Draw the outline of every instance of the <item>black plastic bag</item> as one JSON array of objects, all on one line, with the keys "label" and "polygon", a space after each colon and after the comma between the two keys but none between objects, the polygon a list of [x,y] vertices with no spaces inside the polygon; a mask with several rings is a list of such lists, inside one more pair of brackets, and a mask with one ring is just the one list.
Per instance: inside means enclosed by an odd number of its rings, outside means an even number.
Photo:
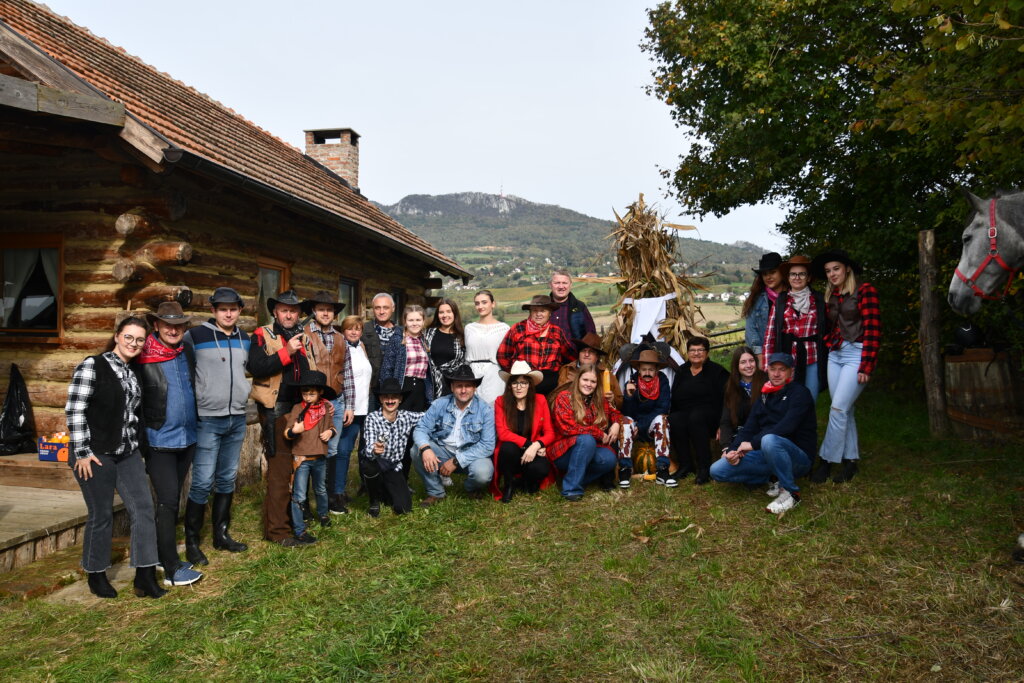
[{"label": "black plastic bag", "polygon": [[0,417],[0,455],[10,455],[18,453],[30,453],[36,450],[34,425],[27,388],[21,373],[17,365],[12,363],[7,394]]}]

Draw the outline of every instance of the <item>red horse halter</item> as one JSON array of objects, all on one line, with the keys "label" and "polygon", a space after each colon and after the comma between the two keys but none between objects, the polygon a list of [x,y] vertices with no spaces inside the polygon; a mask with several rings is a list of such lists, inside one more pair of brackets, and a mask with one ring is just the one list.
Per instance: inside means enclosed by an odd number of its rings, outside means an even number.
[{"label": "red horse halter", "polygon": [[[1014,279],[1019,270],[1010,267],[998,253],[997,240],[996,215],[995,210],[997,201],[994,197],[990,200],[989,211],[989,227],[988,231],[989,245],[989,253],[978,267],[972,276],[968,279],[960,270],[958,266],[954,274],[974,292],[975,296],[988,300],[999,300],[1008,294]],[[996,262],[1002,270],[1007,271],[1008,275],[1005,287],[1002,294],[998,296],[987,294],[977,286],[975,281],[992,261]]]}]

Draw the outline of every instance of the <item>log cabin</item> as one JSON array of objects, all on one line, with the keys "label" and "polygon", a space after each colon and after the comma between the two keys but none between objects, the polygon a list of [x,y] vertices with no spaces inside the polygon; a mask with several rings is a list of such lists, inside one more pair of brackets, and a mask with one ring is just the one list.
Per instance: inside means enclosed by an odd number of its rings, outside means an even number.
[{"label": "log cabin", "polygon": [[358,134],[347,128],[307,131],[304,152],[286,143],[207,96],[157,70],[39,4],[23,0],[0,0],[0,281],[4,282],[0,311],[0,390],[5,391],[11,362],[17,363],[25,377],[39,435],[63,429],[67,382],[77,362],[104,346],[118,317],[133,309],[148,310],[165,300],[177,300],[199,321],[208,318],[207,298],[217,286],[233,286],[245,299],[242,326],[250,330],[267,318],[265,300],[292,286],[303,297],[322,289],[337,291],[348,313],[369,315],[369,299],[379,291],[391,292],[399,303],[433,304],[429,290],[441,286],[439,274],[468,280],[469,274],[460,265],[380,211],[358,189]]}]

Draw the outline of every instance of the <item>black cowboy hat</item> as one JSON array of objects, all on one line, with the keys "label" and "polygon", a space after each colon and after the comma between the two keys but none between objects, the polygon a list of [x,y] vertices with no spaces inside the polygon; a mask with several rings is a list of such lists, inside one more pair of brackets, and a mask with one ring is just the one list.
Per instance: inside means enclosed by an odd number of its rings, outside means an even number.
[{"label": "black cowboy hat", "polygon": [[529,310],[534,307],[542,307],[552,311],[556,310],[560,308],[560,304],[554,302],[549,295],[535,295],[529,302],[525,303],[521,306],[522,310]]},{"label": "black cowboy hat", "polygon": [[228,287],[218,287],[209,298],[209,303],[214,306],[220,303],[233,303],[237,304],[241,307],[243,303],[242,299],[235,289]]},{"label": "black cowboy hat", "polygon": [[176,301],[166,301],[159,304],[155,313],[147,313],[146,317],[152,327],[156,319],[174,325],[184,325],[190,323],[190,317],[184,314],[181,304]]},{"label": "black cowboy hat", "polygon": [[585,348],[589,348],[596,352],[599,356],[607,356],[606,352],[601,348],[602,338],[594,332],[589,332],[582,337],[582,339],[573,339],[572,341],[576,348],[577,352],[581,351]]},{"label": "black cowboy hat", "polygon": [[666,362],[666,367],[674,370],[678,370],[679,366],[676,360],[671,356],[672,347],[665,341],[655,340],[652,334],[646,333],[642,338],[641,343],[628,343],[622,346],[619,351],[619,358],[622,364],[631,364],[632,361],[638,359],[641,352],[648,349],[652,349],[658,352],[659,356]]},{"label": "black cowboy hat", "polygon": [[458,381],[472,382],[475,386],[479,386],[484,378],[477,378],[468,364],[460,364],[449,372],[443,373],[443,377],[449,382]]},{"label": "black cowboy hat", "polygon": [[325,304],[333,306],[335,316],[346,307],[344,303],[336,301],[334,297],[331,293],[325,290],[319,290],[311,298],[306,300],[301,303],[301,307],[304,314],[308,315],[312,315],[314,309],[317,304]]},{"label": "black cowboy hat", "polygon": [[769,252],[761,256],[758,267],[751,270],[758,275],[773,270],[778,269],[782,263],[782,259],[780,254],[775,252]]},{"label": "black cowboy hat", "polygon": [[269,298],[267,301],[268,310],[273,316],[274,309],[277,304],[293,305],[301,308],[303,302],[301,302],[293,288],[279,294],[277,298]]},{"label": "black cowboy hat", "polygon": [[404,395],[409,393],[410,389],[404,388],[403,383],[394,378],[385,378],[380,381],[379,385],[375,388],[374,393],[378,395]]},{"label": "black cowboy hat", "polygon": [[816,256],[811,263],[810,269],[813,275],[819,279],[825,279],[824,267],[827,263],[835,261],[842,263],[852,270],[858,275],[862,272],[862,267],[860,263],[852,259],[848,253],[842,249],[830,249]]},{"label": "black cowboy hat", "polygon": [[314,370],[303,370],[297,379],[292,375],[288,376],[285,383],[290,386],[299,387],[315,387],[321,389],[323,398],[330,401],[337,398],[337,393],[328,383],[326,375],[322,372]]}]

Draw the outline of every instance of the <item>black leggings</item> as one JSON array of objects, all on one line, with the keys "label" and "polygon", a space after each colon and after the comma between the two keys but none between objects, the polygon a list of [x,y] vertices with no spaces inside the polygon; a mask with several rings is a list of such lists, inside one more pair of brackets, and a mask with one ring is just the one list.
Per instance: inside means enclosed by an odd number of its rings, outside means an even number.
[{"label": "black leggings", "polygon": [[502,442],[499,449],[498,458],[498,473],[506,478],[510,477],[521,476],[523,480],[525,490],[532,492],[539,490],[540,484],[550,471],[550,464],[546,457],[537,456],[530,463],[524,464],[520,461],[526,448],[521,448],[510,442]]},{"label": "black leggings", "polygon": [[182,449],[149,448],[145,459],[147,472],[156,495],[157,504],[155,514],[157,545],[160,563],[172,575],[179,563],[176,539],[176,528],[179,510],[179,503],[182,487],[192,462],[195,449],[195,445]]},{"label": "black leggings", "polygon": [[536,388],[536,393],[546,396],[558,386],[558,370],[542,370],[543,378]]},{"label": "black leggings", "polygon": [[360,457],[359,462],[360,473],[367,489],[370,505],[377,504],[389,499],[396,515],[410,512],[412,508],[411,496],[407,482],[407,477],[402,471],[390,470],[384,471],[376,460],[371,460]]}]

